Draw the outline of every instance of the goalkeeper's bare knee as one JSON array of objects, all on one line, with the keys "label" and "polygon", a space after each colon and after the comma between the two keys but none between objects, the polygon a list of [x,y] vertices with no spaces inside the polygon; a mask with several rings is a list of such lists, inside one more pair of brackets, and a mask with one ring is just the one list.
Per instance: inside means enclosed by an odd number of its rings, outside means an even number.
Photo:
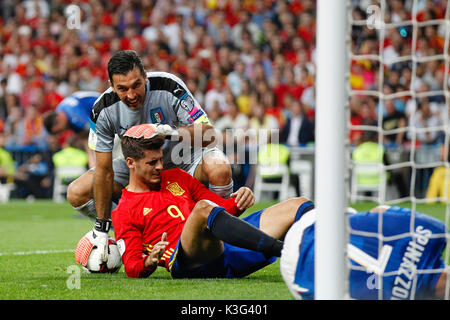
[{"label": "goalkeeper's bare knee", "polygon": [[88,171],[69,184],[67,191],[67,201],[74,207],[79,207],[83,205],[93,198],[93,171]]},{"label": "goalkeeper's bare knee", "polygon": [[213,151],[208,153],[204,155],[201,166],[202,174],[207,179],[210,184],[217,186],[225,186],[229,184],[232,180],[232,173],[230,163],[226,156],[222,153]]}]

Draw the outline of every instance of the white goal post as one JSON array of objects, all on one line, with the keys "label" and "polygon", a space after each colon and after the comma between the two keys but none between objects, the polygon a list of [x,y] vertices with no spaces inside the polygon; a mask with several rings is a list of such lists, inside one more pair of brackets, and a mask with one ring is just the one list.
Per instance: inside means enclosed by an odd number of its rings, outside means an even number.
[{"label": "white goal post", "polygon": [[317,0],[317,33],[316,113],[315,170],[315,201],[317,213],[317,219],[315,225],[315,299],[324,300],[333,300],[344,299],[346,292],[346,253],[345,249],[347,244],[345,210],[346,206],[346,190],[345,175],[346,169],[345,158],[346,124],[347,84],[346,76],[348,72],[346,39],[347,35],[347,10],[346,1],[328,0]]}]

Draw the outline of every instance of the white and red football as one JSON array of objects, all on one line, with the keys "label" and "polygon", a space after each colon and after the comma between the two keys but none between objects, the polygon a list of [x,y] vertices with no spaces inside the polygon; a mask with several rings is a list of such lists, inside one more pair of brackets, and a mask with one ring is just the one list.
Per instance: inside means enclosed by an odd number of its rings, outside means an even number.
[{"label": "white and red football", "polygon": [[75,253],[76,262],[82,266],[84,270],[90,273],[113,273],[118,272],[122,265],[121,256],[117,244],[113,238],[109,236],[108,243],[108,262],[102,262],[100,258],[101,253],[93,243],[92,231],[86,234],[78,243],[76,248]]}]

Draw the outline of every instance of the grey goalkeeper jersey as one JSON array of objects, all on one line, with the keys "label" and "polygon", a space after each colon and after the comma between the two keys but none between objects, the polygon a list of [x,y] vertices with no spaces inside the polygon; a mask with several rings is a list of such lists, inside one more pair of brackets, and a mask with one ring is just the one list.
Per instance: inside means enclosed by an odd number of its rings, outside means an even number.
[{"label": "grey goalkeeper jersey", "polygon": [[[174,75],[166,72],[147,72],[146,92],[143,106],[138,110],[132,110],[125,105],[111,88],[105,91],[97,100],[91,110],[89,144],[90,148],[99,152],[112,152],[114,144],[114,138],[116,134],[121,138],[127,129],[135,125],[146,123],[161,123],[176,126],[189,126],[195,123],[210,123],[207,115],[189,91],[183,81]],[[202,147],[193,148],[184,143],[176,141],[166,141],[164,148],[164,168],[178,167],[186,170],[202,156]]]}]

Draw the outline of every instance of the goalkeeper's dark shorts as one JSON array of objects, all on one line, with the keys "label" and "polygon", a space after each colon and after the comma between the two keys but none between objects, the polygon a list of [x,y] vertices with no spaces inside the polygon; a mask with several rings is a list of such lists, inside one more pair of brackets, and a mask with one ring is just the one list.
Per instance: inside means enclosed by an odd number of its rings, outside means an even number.
[{"label": "goalkeeper's dark shorts", "polygon": [[[175,252],[171,257],[169,261],[169,267],[173,278],[237,278],[244,277],[276,261],[276,257],[266,258],[262,253],[247,249],[245,249],[228,244],[224,242],[224,251],[222,255],[214,260],[200,266],[193,268],[187,268],[183,266],[183,257],[184,253],[179,239],[176,247]],[[242,219],[259,229],[260,221],[260,217],[263,210],[260,210]]]}]

